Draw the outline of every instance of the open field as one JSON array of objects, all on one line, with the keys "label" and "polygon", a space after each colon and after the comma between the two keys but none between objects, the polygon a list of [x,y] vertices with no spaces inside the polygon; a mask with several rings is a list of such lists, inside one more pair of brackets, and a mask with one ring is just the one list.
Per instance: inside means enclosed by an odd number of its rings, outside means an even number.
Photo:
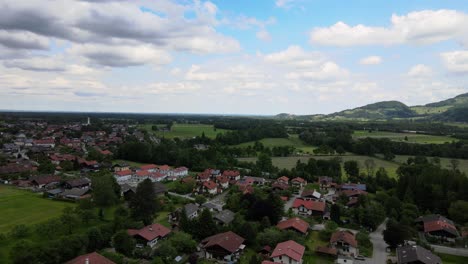
[{"label": "open field", "polygon": [[[399,166],[399,163],[387,161],[376,158],[366,156],[354,155],[331,156],[313,155],[312,156],[302,157],[273,157],[272,159],[273,165],[279,167],[280,169],[284,168],[289,169],[295,167],[297,160],[301,160],[303,162],[307,162],[311,157],[318,160],[323,159],[331,159],[337,157],[341,159],[343,163],[349,160],[353,160],[358,161],[361,170],[365,172],[365,166],[364,164],[365,160],[370,159],[374,160],[376,170],[380,167],[384,167],[387,171],[390,177],[396,177],[396,171]],[[257,158],[253,157],[251,158],[239,158],[240,161],[255,162]],[[344,170],[343,173],[344,176]]]},{"label": "open field", "polygon": [[443,263],[446,264],[464,264],[468,263],[468,257],[457,256],[445,254],[440,253],[436,253],[441,257]]},{"label": "open field", "polygon": [[446,136],[438,136],[421,134],[409,133],[400,133],[381,131],[375,131],[371,132],[367,131],[359,130],[353,132],[353,138],[364,138],[368,137],[373,138],[388,138],[393,141],[405,141],[405,137],[407,137],[409,143],[431,144],[442,144],[446,142],[458,141],[457,139]]},{"label": "open field", "polygon": [[[459,163],[458,167],[460,171],[465,172],[468,176],[468,160],[460,159],[456,159],[460,162]],[[441,163],[441,166],[442,168],[451,169],[451,165],[450,161],[453,160],[450,158],[439,158]],[[394,160],[395,161],[399,163],[404,163],[406,162],[408,158],[412,157],[414,156],[402,155],[397,155]],[[431,157],[426,157],[430,160],[433,158]]]},{"label": "open field", "polygon": [[174,124],[171,129],[172,130],[167,132],[159,131],[152,131],[152,124],[140,125],[140,127],[146,129],[150,133],[152,133],[159,137],[163,137],[172,139],[173,138],[191,138],[202,135],[202,133],[205,133],[205,136],[209,138],[215,138],[218,133],[223,133],[229,130],[219,129],[215,129],[213,125],[197,124]]},{"label": "open field", "polygon": [[10,186],[0,185],[0,233],[8,232],[13,226],[22,224],[29,225],[40,223],[52,218],[59,216],[65,207],[74,206],[72,203],[48,200],[43,198],[38,194],[23,190],[19,190]]},{"label": "open field", "polygon": [[[277,146],[275,147],[282,146],[292,146],[299,150],[301,152],[309,154],[312,154],[314,149],[317,147],[313,147],[315,146],[305,144],[302,140],[300,140],[297,134],[293,134],[286,138],[266,138],[258,141],[261,142],[265,147],[269,147],[271,148]],[[234,146],[236,147],[242,147],[253,146],[255,142],[256,141],[249,141],[251,142],[247,142],[237,145]]]}]

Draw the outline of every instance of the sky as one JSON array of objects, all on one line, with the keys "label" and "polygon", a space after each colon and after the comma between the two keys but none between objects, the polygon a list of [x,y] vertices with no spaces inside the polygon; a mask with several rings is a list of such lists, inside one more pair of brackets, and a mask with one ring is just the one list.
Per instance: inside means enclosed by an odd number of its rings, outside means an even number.
[{"label": "sky", "polygon": [[0,109],[9,110],[162,113],[199,113],[268,115],[281,113],[304,114],[325,114],[380,101],[397,100],[409,105],[419,105],[446,99],[468,91],[468,1],[395,0],[391,1],[293,0],[128,0],[0,0]]}]

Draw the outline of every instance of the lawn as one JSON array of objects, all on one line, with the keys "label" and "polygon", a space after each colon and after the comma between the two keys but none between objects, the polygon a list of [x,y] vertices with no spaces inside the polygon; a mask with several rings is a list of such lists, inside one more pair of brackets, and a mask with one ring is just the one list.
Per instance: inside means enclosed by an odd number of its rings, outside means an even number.
[{"label": "lawn", "polygon": [[375,131],[371,132],[362,130],[358,130],[353,132],[353,138],[357,139],[358,138],[364,138],[368,137],[373,138],[388,138],[393,141],[405,141],[405,137],[407,137],[409,143],[431,144],[442,144],[446,142],[458,141],[457,139],[446,136],[438,136],[422,134],[408,133],[400,133],[381,131]]},{"label": "lawn", "polygon": [[148,132],[153,133],[157,136],[171,139],[174,138],[192,138],[197,136],[201,136],[204,133],[206,137],[211,138],[215,138],[217,134],[225,132],[229,130],[220,129],[216,129],[213,125],[199,124],[174,124],[171,129],[172,130],[167,132],[159,131],[153,131],[152,128],[153,124],[147,124],[145,125],[141,125],[140,128],[146,129]]},{"label": "lawn", "polygon": [[[340,158],[344,162],[349,160],[353,160],[358,161],[361,171],[365,171],[365,166],[364,164],[365,160],[370,159],[374,160],[376,170],[380,167],[384,167],[387,171],[390,177],[396,177],[396,171],[399,166],[399,163],[387,161],[380,159],[366,156],[354,155],[330,156],[314,155],[313,156],[303,157],[273,157],[272,159],[273,165],[281,169],[290,169],[296,166],[297,159],[302,161],[300,162],[307,162],[311,157],[318,160],[323,159],[330,159],[336,157]],[[239,158],[240,161],[255,162],[257,158],[253,157],[248,158]],[[344,176],[344,170],[343,173]]]},{"label": "lawn", "polygon": [[327,246],[329,242],[320,240],[319,236],[317,231],[312,231],[308,236],[305,244],[306,248],[306,253],[303,258],[304,260],[303,264],[325,264],[334,263],[334,259],[324,256],[316,255],[315,253],[315,249],[319,246]]},{"label": "lawn", "polygon": [[59,216],[65,207],[74,206],[74,204],[65,202],[55,201],[43,198],[40,194],[36,194],[28,191],[16,189],[15,187],[0,185],[0,233],[7,233],[13,226],[22,224],[29,225],[40,223],[52,218]]},{"label": "lawn", "polygon": [[[266,138],[258,141],[261,142],[265,147],[269,147],[271,148],[277,146],[292,146],[299,150],[299,151],[304,153],[311,154],[313,153],[313,151],[316,147],[309,145],[305,144],[302,140],[300,140],[297,134],[293,134],[286,138]],[[249,141],[251,142],[247,142],[237,145],[234,146],[236,147],[242,147],[253,146],[255,142],[256,141]]]},{"label": "lawn", "polygon": [[168,221],[168,216],[170,212],[166,211],[160,211],[162,212],[158,212],[156,218],[154,219],[154,223],[158,223],[169,228],[171,227]]},{"label": "lawn", "polygon": [[446,264],[464,264],[468,263],[468,257],[457,256],[445,254],[439,253],[435,253],[440,257],[441,257],[443,263]]}]

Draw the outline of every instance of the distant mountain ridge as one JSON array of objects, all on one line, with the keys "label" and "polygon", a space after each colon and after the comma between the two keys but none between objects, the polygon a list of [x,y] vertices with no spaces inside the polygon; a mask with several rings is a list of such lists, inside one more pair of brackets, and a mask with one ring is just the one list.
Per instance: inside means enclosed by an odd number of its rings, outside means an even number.
[{"label": "distant mountain ridge", "polygon": [[401,102],[397,101],[384,101],[370,104],[352,109],[349,109],[326,115],[305,115],[301,116],[284,113],[275,116],[275,118],[282,119],[324,120],[357,120],[361,121],[374,120],[387,120],[410,119],[421,119],[451,122],[468,122],[468,92],[455,97],[438,102],[429,103],[425,105],[412,106],[408,106]]}]

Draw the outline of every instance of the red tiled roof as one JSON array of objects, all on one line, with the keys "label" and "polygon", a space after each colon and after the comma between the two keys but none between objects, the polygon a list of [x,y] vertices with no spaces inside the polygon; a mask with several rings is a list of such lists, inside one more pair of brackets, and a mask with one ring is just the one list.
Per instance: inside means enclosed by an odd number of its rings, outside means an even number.
[{"label": "red tiled roof", "polygon": [[107,150],[102,150],[99,152],[103,155],[112,155],[113,153],[111,151]]},{"label": "red tiled roof", "polygon": [[136,171],[136,175],[140,177],[149,176],[150,174],[151,173],[147,170],[141,170],[137,172]]},{"label": "red tiled roof", "polygon": [[245,239],[235,233],[231,231],[228,231],[228,232],[217,234],[209,237],[202,240],[203,247],[206,248],[217,245],[231,253],[232,253],[236,252],[245,240]]},{"label": "red tiled roof", "polygon": [[166,165],[160,165],[162,166],[158,166],[159,170],[161,170],[166,171],[170,169],[170,166]]},{"label": "red tiled roof", "polygon": [[157,167],[157,165],[153,164],[149,164],[147,165],[143,165],[139,168],[142,170],[156,169]]},{"label": "red tiled roof", "polygon": [[354,247],[357,247],[358,243],[356,239],[355,240],[355,236],[352,232],[348,231],[338,231],[334,233],[333,233],[330,240],[330,243],[334,243],[338,241],[342,241]]},{"label": "red tiled roof", "polygon": [[179,168],[175,168],[174,171],[175,172],[179,172],[186,171],[189,169],[185,167],[177,167]]},{"label": "red tiled roof", "polygon": [[305,247],[292,240],[289,240],[289,241],[278,243],[276,247],[271,255],[271,259],[276,257],[285,255],[299,262],[302,258],[305,250]]},{"label": "red tiled roof", "polygon": [[332,255],[336,256],[337,254],[337,250],[336,248],[332,248],[324,246],[319,246],[316,248],[316,252],[325,254]]},{"label": "red tiled roof", "polygon": [[219,183],[223,184],[229,182],[229,178],[225,176],[219,176],[216,178]]},{"label": "red tiled roof", "polygon": [[199,179],[206,179],[210,178],[210,174],[203,172],[204,173],[199,173],[198,175]]},{"label": "red tiled roof", "polygon": [[224,171],[222,175],[224,176],[231,177],[236,177],[240,175],[240,172],[235,170],[227,170],[225,171]]},{"label": "red tiled roof", "polygon": [[132,229],[128,229],[127,232],[129,235],[133,236],[137,235],[143,238],[148,241],[152,241],[156,238],[161,237],[161,238],[167,236],[171,231],[170,229],[161,225],[156,223],[148,226],[146,226],[139,230]]},{"label": "red tiled roof", "polygon": [[318,211],[324,212],[326,207],[326,202],[307,200],[305,200],[297,198],[294,201],[292,208],[297,208],[301,206],[303,206],[309,210]]},{"label": "red tiled roof", "polygon": [[124,171],[115,172],[116,175],[120,176],[124,176],[131,175],[132,173],[132,171],[130,170],[122,170]]},{"label": "red tiled roof", "polygon": [[286,183],[280,182],[276,182],[272,184],[272,188],[277,188],[283,190],[285,190],[289,188],[289,187]]},{"label": "red tiled roof", "polygon": [[95,252],[91,253],[79,256],[65,263],[68,264],[114,264],[116,263],[112,261],[97,253],[98,252]]},{"label": "red tiled roof", "polygon": [[285,176],[283,176],[279,178],[276,180],[279,181],[289,182],[289,178]]},{"label": "red tiled roof", "polygon": [[305,234],[308,231],[309,225],[307,222],[299,218],[295,217],[284,221],[279,222],[277,225],[278,228],[282,230],[287,229],[293,228],[294,229]]},{"label": "red tiled roof", "polygon": [[288,201],[289,200],[287,196],[280,196],[281,200],[284,201]]},{"label": "red tiled roof", "polygon": [[295,182],[304,183],[306,181],[304,179],[300,177],[297,177],[293,179],[290,181]]},{"label": "red tiled roof", "polygon": [[33,143],[36,144],[55,144],[55,140],[53,139],[37,139],[39,140],[34,140]]},{"label": "red tiled roof", "polygon": [[345,190],[341,191],[341,195],[342,194],[348,197],[355,196],[363,195],[367,195],[367,192],[365,191],[354,189],[356,190]]},{"label": "red tiled roof", "polygon": [[203,186],[207,188],[208,189],[214,189],[218,186],[217,185],[215,182],[211,181],[207,181],[203,183]]},{"label": "red tiled roof", "polygon": [[438,221],[424,222],[424,232],[426,232],[426,233],[435,231],[444,230],[451,233],[457,234],[457,230],[456,227],[449,223],[441,220],[436,220]]}]

